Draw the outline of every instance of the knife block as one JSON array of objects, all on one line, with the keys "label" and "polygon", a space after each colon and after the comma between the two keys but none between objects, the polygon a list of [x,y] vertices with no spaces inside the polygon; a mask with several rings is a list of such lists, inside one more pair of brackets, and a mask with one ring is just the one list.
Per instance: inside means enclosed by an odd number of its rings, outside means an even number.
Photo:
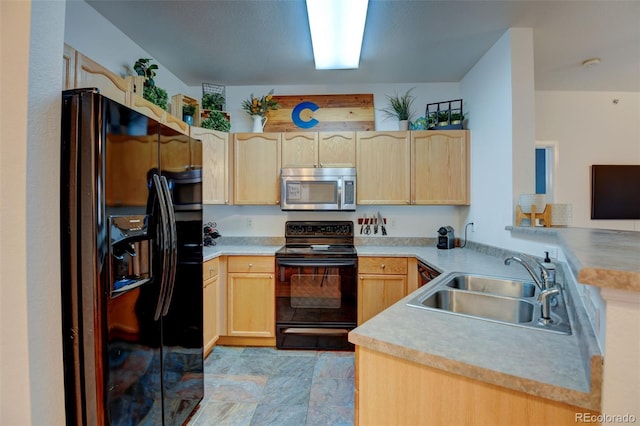
[{"label": "knife block", "polygon": [[544,210],[540,213],[536,213],[536,205],[531,205],[531,213],[524,213],[520,205],[516,205],[516,226],[521,226],[522,219],[530,219],[530,227],[535,227],[535,219],[540,219],[544,221],[544,227],[551,227],[551,205],[546,203]]}]

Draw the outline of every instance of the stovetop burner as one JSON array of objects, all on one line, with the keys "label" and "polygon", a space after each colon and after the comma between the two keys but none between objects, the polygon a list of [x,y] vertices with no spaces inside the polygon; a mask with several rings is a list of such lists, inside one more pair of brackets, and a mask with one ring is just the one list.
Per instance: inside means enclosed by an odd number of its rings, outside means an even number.
[{"label": "stovetop burner", "polygon": [[286,245],[276,252],[276,256],[356,256],[356,250],[353,243],[354,233],[354,226],[352,221],[288,221],[285,225],[285,231]]}]

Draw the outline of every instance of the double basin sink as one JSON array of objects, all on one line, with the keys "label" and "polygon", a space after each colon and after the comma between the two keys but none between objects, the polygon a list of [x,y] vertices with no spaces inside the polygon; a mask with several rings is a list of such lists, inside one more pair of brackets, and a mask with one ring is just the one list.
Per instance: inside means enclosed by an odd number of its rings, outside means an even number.
[{"label": "double basin sink", "polygon": [[422,292],[408,302],[408,306],[424,309],[437,311],[506,324],[548,331],[563,334],[571,334],[571,328],[566,305],[562,292],[553,299],[551,310],[551,321],[541,321],[542,313],[541,305],[537,298],[541,290],[531,281],[463,273],[451,273],[429,290]]}]

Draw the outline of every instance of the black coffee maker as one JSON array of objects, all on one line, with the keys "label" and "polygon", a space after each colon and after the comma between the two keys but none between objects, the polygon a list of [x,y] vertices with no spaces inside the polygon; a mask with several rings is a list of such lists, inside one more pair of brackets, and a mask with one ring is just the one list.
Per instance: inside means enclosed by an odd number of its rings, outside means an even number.
[{"label": "black coffee maker", "polygon": [[438,236],[437,249],[453,249],[455,245],[455,241],[454,230],[451,226],[444,226],[439,228],[438,232]]}]

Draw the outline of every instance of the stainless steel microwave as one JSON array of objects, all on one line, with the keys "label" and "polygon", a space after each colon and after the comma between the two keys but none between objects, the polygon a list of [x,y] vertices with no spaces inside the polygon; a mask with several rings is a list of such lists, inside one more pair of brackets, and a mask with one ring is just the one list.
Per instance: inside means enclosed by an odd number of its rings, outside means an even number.
[{"label": "stainless steel microwave", "polygon": [[282,168],[281,173],[281,210],[323,210],[356,211],[356,168]]}]

